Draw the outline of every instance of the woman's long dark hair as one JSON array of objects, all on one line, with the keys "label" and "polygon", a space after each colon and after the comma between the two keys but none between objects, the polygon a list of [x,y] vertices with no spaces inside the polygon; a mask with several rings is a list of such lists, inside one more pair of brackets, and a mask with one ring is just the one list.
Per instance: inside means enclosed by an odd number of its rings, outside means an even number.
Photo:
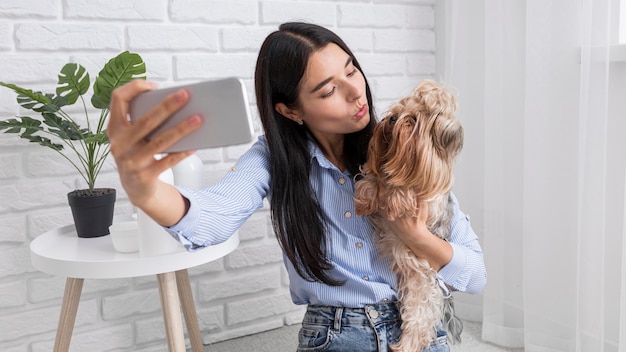
[{"label": "woman's long dark hair", "polygon": [[[260,50],[255,70],[255,90],[258,108],[269,148],[271,168],[271,213],[273,226],[280,245],[299,275],[309,281],[323,282],[329,285],[341,285],[342,282],[331,278],[328,273],[332,266],[326,255],[327,244],[325,215],[311,187],[309,178],[311,158],[307,143],[308,139],[306,125],[300,125],[278,113],[275,109],[276,103],[283,103],[289,107],[294,107],[297,103],[301,78],[304,74],[311,54],[320,50],[330,43],[336,44],[352,57],[354,65],[362,72],[360,65],[346,44],[335,34],[326,28],[306,23],[284,23],[266,38]],[[366,159],[367,147],[375,122],[375,117],[369,85],[365,79],[367,100],[370,107],[370,123],[363,130],[346,135],[344,145],[344,153],[349,171],[356,176],[358,169]]]}]

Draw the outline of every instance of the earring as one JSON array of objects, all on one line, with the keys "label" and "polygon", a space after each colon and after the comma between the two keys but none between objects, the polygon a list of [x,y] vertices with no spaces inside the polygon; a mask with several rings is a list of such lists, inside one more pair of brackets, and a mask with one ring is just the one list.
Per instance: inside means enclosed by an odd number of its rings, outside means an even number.
[{"label": "earring", "polygon": [[298,122],[299,125],[303,125],[303,123],[304,123],[302,119],[299,119]]}]

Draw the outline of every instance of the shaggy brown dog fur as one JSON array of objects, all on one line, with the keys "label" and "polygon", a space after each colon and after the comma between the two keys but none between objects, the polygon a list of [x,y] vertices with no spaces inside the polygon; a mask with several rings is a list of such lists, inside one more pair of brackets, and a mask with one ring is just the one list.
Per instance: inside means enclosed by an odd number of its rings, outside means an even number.
[{"label": "shaggy brown dog fur", "polygon": [[[423,80],[410,95],[393,105],[376,127],[369,148],[368,162],[362,168],[362,179],[357,182],[355,196],[356,210],[359,215],[369,215],[380,237],[379,243],[381,254],[391,258],[392,267],[398,278],[398,295],[402,320],[402,335],[398,344],[392,347],[394,351],[420,351],[435,339],[437,328],[443,320],[450,319],[451,296],[445,297],[437,279],[437,273],[426,260],[418,257],[389,229],[386,222],[404,216],[417,217],[420,205],[428,207],[427,225],[433,234],[448,241],[453,211],[450,201],[450,192],[453,182],[453,169],[455,160],[463,146],[463,128],[455,116],[457,107],[456,99],[447,89],[431,80]],[[462,328],[457,320],[450,337],[458,339]]]}]

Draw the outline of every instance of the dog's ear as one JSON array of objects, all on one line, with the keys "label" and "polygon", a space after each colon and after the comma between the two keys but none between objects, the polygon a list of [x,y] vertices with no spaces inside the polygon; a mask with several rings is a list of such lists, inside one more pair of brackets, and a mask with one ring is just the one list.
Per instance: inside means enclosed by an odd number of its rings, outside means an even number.
[{"label": "dog's ear", "polygon": [[424,117],[425,131],[429,132],[431,137],[433,146],[441,159],[452,161],[462,149],[463,141],[463,129],[460,122],[456,117],[457,105],[456,98],[452,92],[443,85],[430,80],[423,80],[415,89],[413,94],[419,105]]},{"label": "dog's ear", "polygon": [[439,113],[435,118],[432,125],[432,143],[440,157],[450,163],[453,163],[454,159],[458,156],[463,146],[464,131],[460,121],[453,116],[447,115],[443,113]]},{"label": "dog's ear", "polygon": [[355,184],[355,209],[357,214],[361,216],[371,215],[375,213],[379,210],[378,193],[378,186],[375,178],[371,175],[366,175]]},{"label": "dog's ear", "polygon": [[369,175],[374,178],[384,178],[385,176],[381,174],[382,170],[381,168],[389,157],[387,152],[389,141],[388,136],[390,128],[386,122],[379,122],[375,127],[371,138],[369,142],[368,149],[367,160],[365,164],[363,165],[362,170],[366,175]]},{"label": "dog's ear", "polygon": [[462,144],[462,135],[455,126],[461,126],[457,123],[451,121],[446,117],[441,116],[436,118],[441,121],[431,121],[432,117],[418,119],[414,141],[406,144],[403,148],[399,149],[398,158],[406,162],[405,185],[410,187],[416,191],[416,196],[425,201],[430,201],[440,194],[447,193],[453,185],[453,172],[455,159]]},{"label": "dog's ear", "polygon": [[428,148],[427,141],[423,139],[420,122],[416,116],[409,111],[405,111],[395,122],[390,118],[385,120],[383,123],[385,134],[380,139],[385,140],[379,149],[379,155],[381,155],[380,166],[380,173],[384,178],[386,183],[393,187],[404,187],[411,186],[415,179],[420,177],[420,174],[424,172],[423,167],[422,160],[427,152],[423,149]]}]

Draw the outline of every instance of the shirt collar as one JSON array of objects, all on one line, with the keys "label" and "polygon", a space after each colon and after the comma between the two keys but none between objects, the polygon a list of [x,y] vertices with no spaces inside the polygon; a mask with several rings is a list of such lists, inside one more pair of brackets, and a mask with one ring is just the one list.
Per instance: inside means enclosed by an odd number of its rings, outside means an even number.
[{"label": "shirt collar", "polygon": [[[318,165],[323,168],[336,170],[341,172],[335,165],[331,163],[323,153],[321,149],[318,144],[310,133],[307,133],[308,139],[308,147],[311,157],[311,163],[317,162]],[[346,169],[346,173],[348,172]]]}]

